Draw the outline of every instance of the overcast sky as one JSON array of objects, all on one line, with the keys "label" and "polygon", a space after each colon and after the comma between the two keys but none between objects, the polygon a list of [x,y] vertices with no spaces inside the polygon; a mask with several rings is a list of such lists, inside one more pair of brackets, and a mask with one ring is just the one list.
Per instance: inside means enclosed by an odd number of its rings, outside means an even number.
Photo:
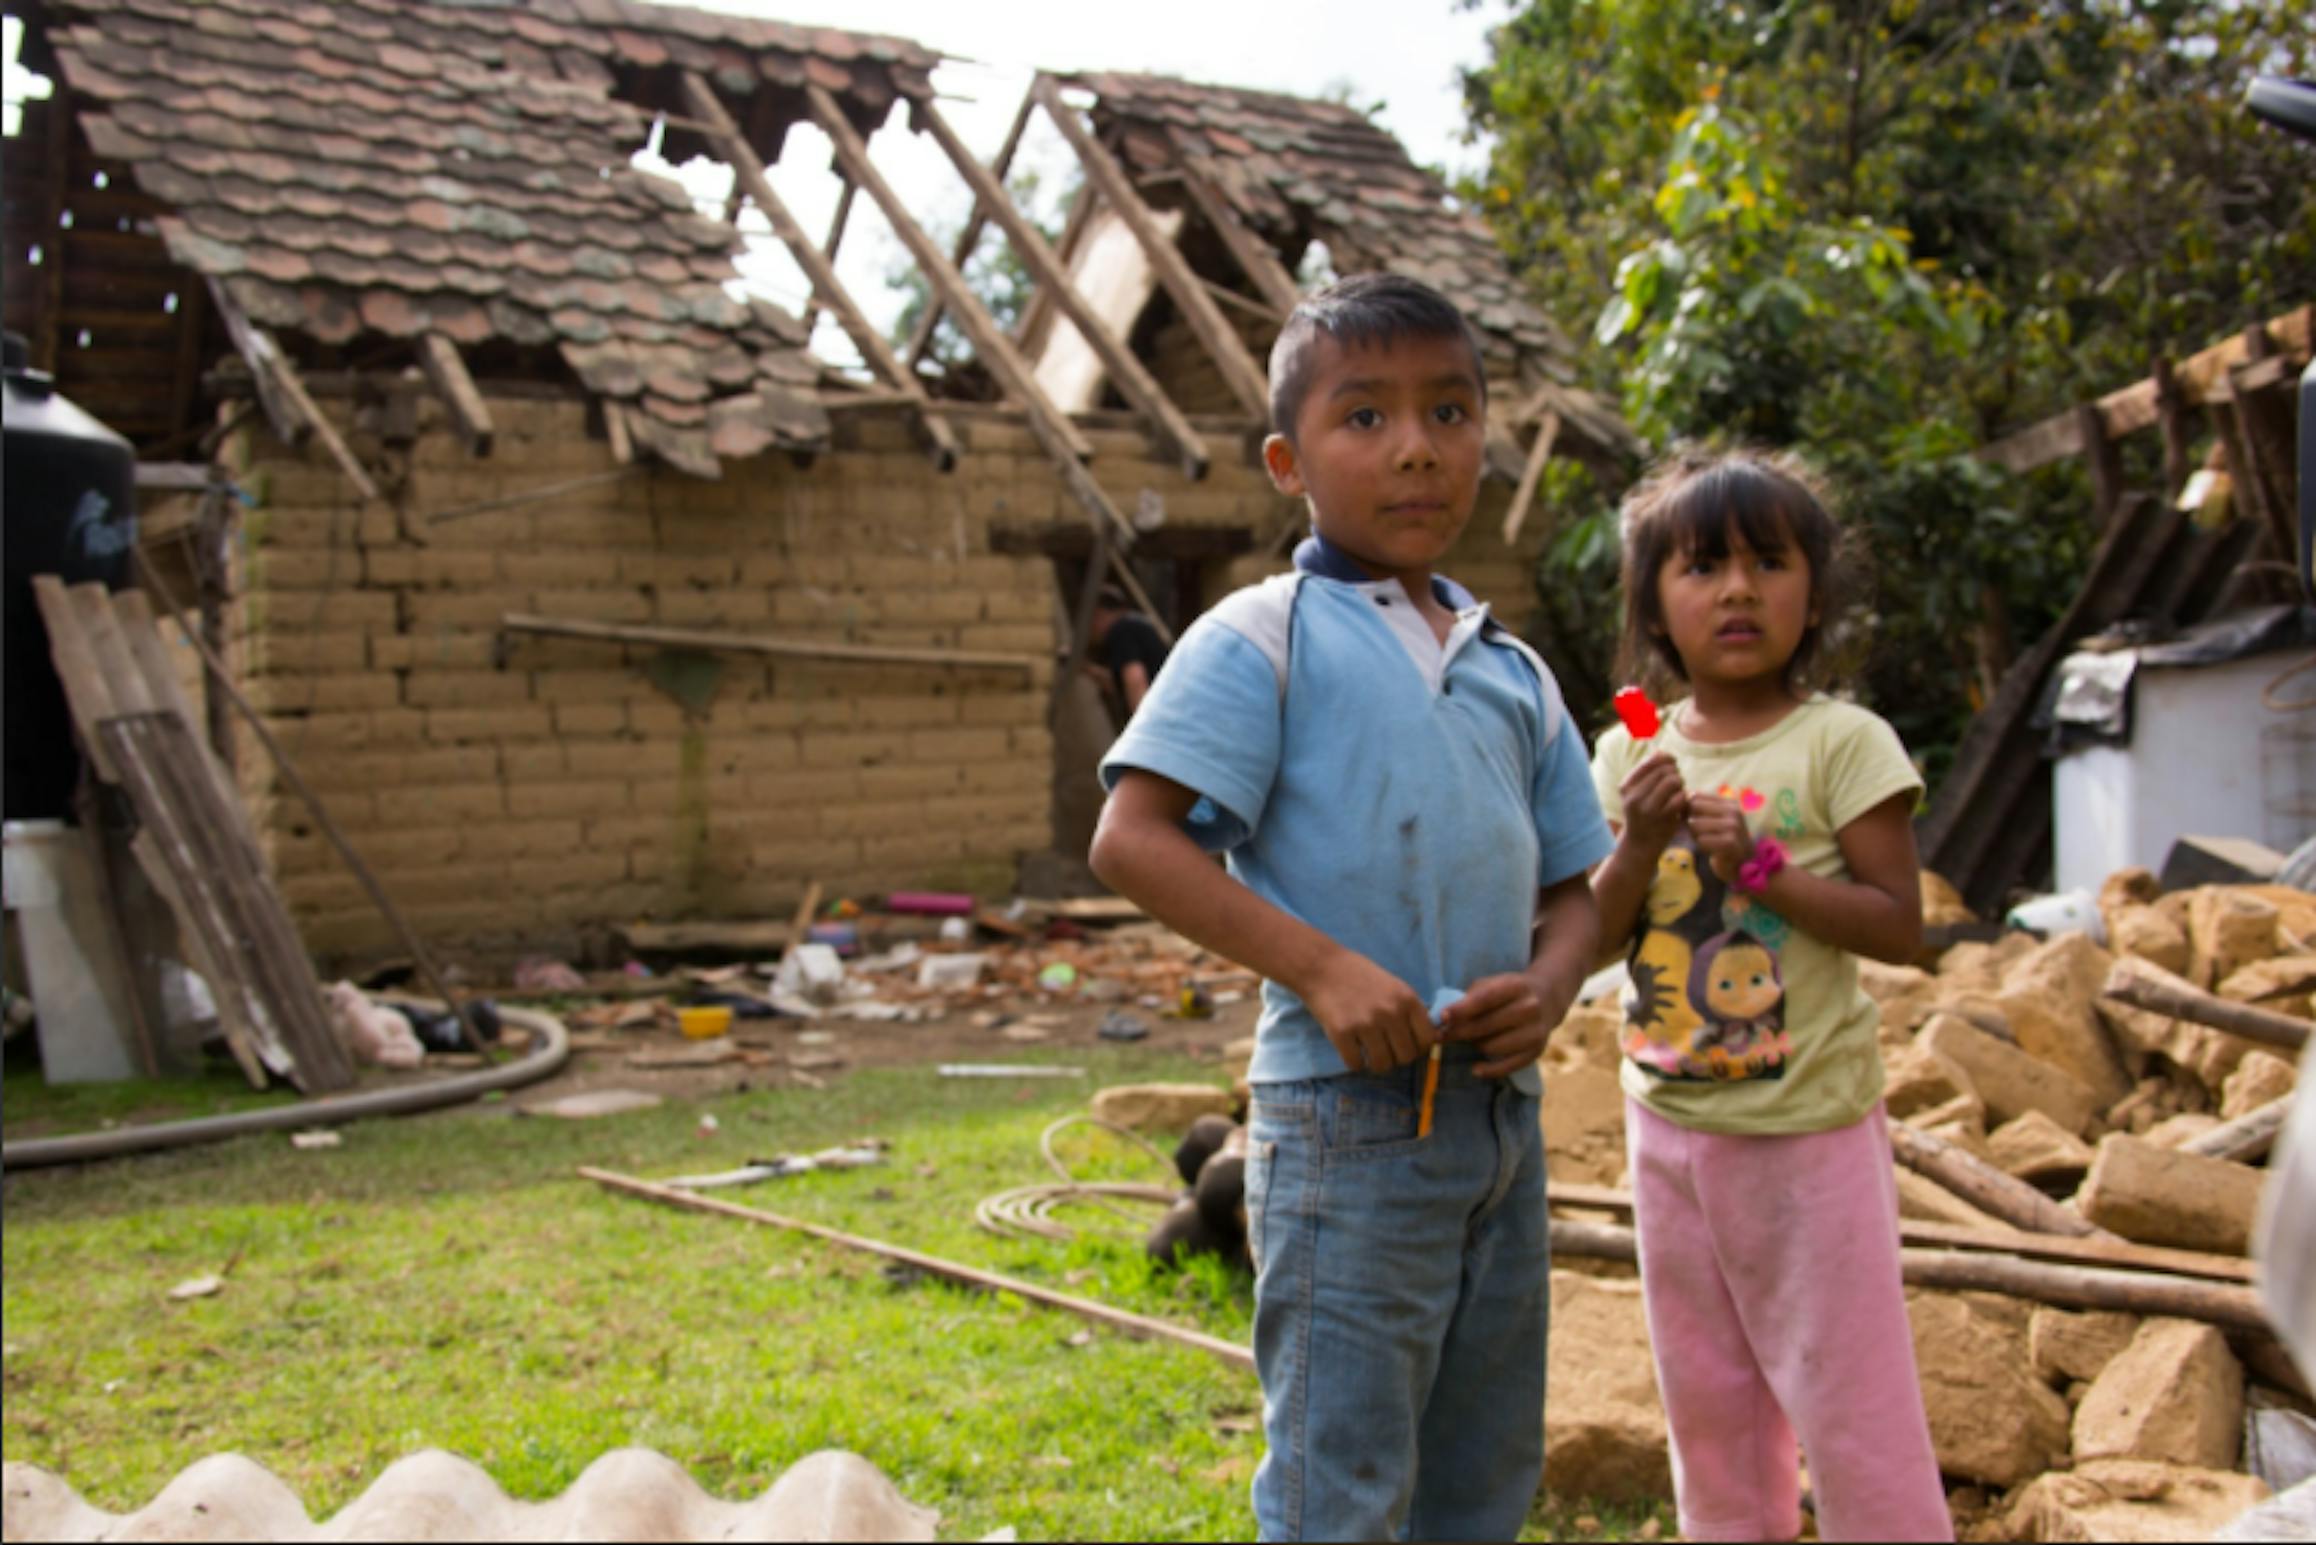
[{"label": "overcast sky", "polygon": [[[1486,32],[1509,12],[1509,0],[1481,0],[1477,9],[1460,9],[1454,0],[1386,4],[1379,0],[1164,0],[1132,6],[1073,0],[1007,0],[977,5],[954,0],[693,0],[705,9],[907,37],[956,58],[936,71],[935,86],[948,98],[939,105],[957,131],[986,161],[999,146],[1035,70],[1129,70],[1310,95],[1345,87],[1356,104],[1384,103],[1378,120],[1401,139],[1418,162],[1459,171],[1477,166],[1483,152],[1462,143],[1463,115],[1456,70],[1484,60]],[[910,133],[898,111],[870,145],[876,164],[900,194],[933,228],[957,223],[970,205],[965,186],[928,138]],[[869,199],[857,198],[837,270],[870,316],[887,323],[904,302],[886,276],[905,256]],[[807,230],[824,235],[838,195],[824,140],[808,125],[793,130],[772,179]],[[751,286],[798,308],[807,294],[800,272],[766,233],[741,266]],[[1045,171],[1049,191],[1068,173],[1069,154],[1041,115],[1016,164]],[[826,321],[816,345],[827,358],[851,360],[851,345]],[[696,170],[686,179],[703,200],[719,199],[729,180]],[[11,18],[9,98],[20,95]]]}]

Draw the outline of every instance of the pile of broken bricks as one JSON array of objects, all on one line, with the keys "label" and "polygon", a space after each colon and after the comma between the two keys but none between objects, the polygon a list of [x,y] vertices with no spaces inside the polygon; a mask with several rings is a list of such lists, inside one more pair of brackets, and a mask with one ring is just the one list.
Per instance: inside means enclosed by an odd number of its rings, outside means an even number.
[{"label": "pile of broken bricks", "polygon": [[[1901,1214],[1910,1230],[2063,1236],[2087,1249],[2237,1265],[2250,1249],[2267,1154],[2295,1084],[2295,1051],[2316,1011],[2316,895],[2278,886],[2210,886],[2163,895],[2144,869],[2114,874],[2099,897],[2106,935],[2013,933],[1951,947],[1921,968],[1866,965],[1863,985],[1879,1004]],[[1909,1286],[1909,1309],[1933,1436],[1963,1539],[2201,1539],[2260,1500],[2299,1471],[2278,1454],[2316,1455],[2316,1401],[2277,1340],[2239,1317],[2086,1309],[1946,1284]],[[1638,1290],[1628,1266],[1560,1250],[1557,1224],[1547,1473],[1561,1495],[1669,1495],[1663,1419],[1650,1378]],[[1612,1199],[1624,1180],[1623,1104],[1617,1081],[1620,1015],[1613,1000],[1581,1006],[1557,1032],[1546,1060],[1544,1122],[1558,1217],[1607,1216],[1565,1203]],[[1925,902],[1935,921],[1961,921],[1958,899],[1927,875]],[[2215,1014],[2258,1038],[2214,1027]]]}]

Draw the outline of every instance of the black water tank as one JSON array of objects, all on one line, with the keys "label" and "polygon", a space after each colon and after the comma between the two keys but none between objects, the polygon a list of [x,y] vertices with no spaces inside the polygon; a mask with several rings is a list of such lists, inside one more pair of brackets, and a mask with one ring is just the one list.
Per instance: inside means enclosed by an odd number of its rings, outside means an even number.
[{"label": "black water tank", "polygon": [[0,616],[4,621],[0,706],[5,819],[67,817],[80,767],[67,707],[51,661],[48,640],[31,587],[32,576],[55,573],[69,583],[100,581],[115,589],[127,583],[136,532],[133,449],[130,443],[55,391],[52,376],[28,369],[25,341],[11,332],[5,339],[4,522],[0,529]]}]

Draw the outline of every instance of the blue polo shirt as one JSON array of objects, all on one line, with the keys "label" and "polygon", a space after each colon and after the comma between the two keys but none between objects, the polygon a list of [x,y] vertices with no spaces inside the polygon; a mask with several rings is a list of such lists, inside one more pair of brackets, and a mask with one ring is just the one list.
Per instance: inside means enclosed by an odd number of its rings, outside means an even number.
[{"label": "blue polo shirt", "polygon": [[[1206,851],[1224,853],[1230,874],[1262,897],[1398,976],[1428,1003],[1529,963],[1538,891],[1603,860],[1614,845],[1590,781],[1587,753],[1545,664],[1461,591],[1442,583],[1438,593],[1458,614],[1443,646],[1400,585],[1298,554],[1305,567],[1235,593],[1186,630],[1159,679],[1100,768],[1109,789],[1130,769],[1159,774],[1201,795],[1185,826]],[[1267,981],[1250,1081],[1281,1082],[1343,1075],[1348,1069],[1300,998]],[[1542,1087],[1532,1066],[1513,1080],[1531,1093]]]}]

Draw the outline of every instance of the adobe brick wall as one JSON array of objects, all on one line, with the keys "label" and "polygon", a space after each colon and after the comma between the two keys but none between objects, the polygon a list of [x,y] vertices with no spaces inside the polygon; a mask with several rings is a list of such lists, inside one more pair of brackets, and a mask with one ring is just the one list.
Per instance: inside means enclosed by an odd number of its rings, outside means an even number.
[{"label": "adobe brick wall", "polygon": [[[494,455],[472,461],[432,413],[393,496],[361,507],[318,449],[301,455],[252,430],[232,448],[259,506],[245,513],[235,578],[234,657],[245,686],[349,836],[429,940],[466,949],[569,948],[584,928],[638,918],[785,916],[814,878],[838,894],[930,887],[1005,893],[1020,854],[1049,844],[1053,746],[1045,723],[1056,642],[1053,570],[1047,559],[991,553],[990,527],[1081,518],[1024,428],[991,414],[959,413],[962,463],[938,475],[898,416],[848,415],[836,449],[803,468],[779,454],[732,466],[713,484],[657,469],[513,508],[430,525],[426,514],[615,469],[577,402],[496,398]],[[658,651],[534,637],[497,648],[497,620],[507,611],[872,644],[945,646],[1039,656],[1034,675],[724,657],[707,707],[691,714],[646,674]],[[245,784],[289,907],[317,954],[358,959],[398,950],[352,880],[252,745],[240,755]],[[1285,507],[1220,431],[1211,475],[1194,485],[1134,430],[1091,427],[1097,477],[1124,507],[1151,487],[1173,523],[1245,525],[1267,538]],[[1517,625],[1529,611],[1533,536],[1514,554],[1493,536],[1506,493],[1491,488],[1453,569]],[[1252,557],[1229,567],[1239,583],[1277,565]],[[374,464],[403,458],[355,437]]]}]

